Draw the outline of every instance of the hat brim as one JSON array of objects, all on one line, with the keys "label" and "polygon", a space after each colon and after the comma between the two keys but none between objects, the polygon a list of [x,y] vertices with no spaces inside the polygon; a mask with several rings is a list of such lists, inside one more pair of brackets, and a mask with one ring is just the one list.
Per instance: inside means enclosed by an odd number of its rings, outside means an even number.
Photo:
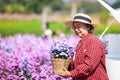
[{"label": "hat brim", "polygon": [[73,22],[80,22],[86,24],[88,24],[94,27],[94,29],[97,29],[99,27],[95,24],[90,24],[84,21],[70,20],[72,21],[66,21],[65,23],[68,27],[72,28],[73,26]]}]

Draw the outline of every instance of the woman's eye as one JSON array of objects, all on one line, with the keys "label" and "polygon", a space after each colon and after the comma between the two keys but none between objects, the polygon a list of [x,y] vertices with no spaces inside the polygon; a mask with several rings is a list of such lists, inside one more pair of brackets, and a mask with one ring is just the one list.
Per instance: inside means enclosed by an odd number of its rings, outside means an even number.
[{"label": "woman's eye", "polygon": [[73,25],[74,30],[75,29],[77,29],[81,28],[81,24],[76,24],[78,25]]},{"label": "woman's eye", "polygon": [[75,28],[78,28],[76,25]]}]

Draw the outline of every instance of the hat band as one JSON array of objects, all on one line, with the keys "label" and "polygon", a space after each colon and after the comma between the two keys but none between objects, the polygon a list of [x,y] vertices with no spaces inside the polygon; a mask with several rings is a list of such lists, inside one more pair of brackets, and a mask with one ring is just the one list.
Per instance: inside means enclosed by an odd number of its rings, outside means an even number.
[{"label": "hat band", "polygon": [[82,19],[88,21],[90,24],[91,22],[92,21],[88,18],[81,16],[77,16],[73,18],[76,19]]}]

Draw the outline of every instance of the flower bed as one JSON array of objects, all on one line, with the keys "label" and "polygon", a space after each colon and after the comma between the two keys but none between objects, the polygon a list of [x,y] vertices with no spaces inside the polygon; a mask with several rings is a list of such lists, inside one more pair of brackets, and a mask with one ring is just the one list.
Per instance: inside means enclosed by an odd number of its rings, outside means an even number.
[{"label": "flower bed", "polygon": [[[57,38],[51,39],[44,39],[41,37],[37,37],[34,35],[24,35],[16,34],[15,36],[11,37],[11,36],[3,38],[0,37],[0,70],[0,80],[18,80],[16,79],[20,80],[24,79],[25,80],[40,80],[38,79],[45,80],[71,80],[71,78],[63,78],[59,76],[54,74],[53,71],[51,64],[51,58],[49,53],[50,51],[51,46],[55,39],[55,41],[60,40],[60,37],[58,40]],[[69,44],[70,41],[70,45],[75,46],[77,42],[78,39],[73,36],[68,37],[62,38],[62,39],[66,39]],[[74,40],[76,41],[73,41]]]}]

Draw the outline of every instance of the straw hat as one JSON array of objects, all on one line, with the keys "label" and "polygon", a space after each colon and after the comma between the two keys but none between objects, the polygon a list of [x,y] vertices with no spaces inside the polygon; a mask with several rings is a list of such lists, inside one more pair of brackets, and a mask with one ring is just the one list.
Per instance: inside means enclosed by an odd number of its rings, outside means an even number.
[{"label": "straw hat", "polygon": [[73,20],[66,21],[65,23],[68,27],[72,28],[73,26],[73,22],[79,22],[91,25],[92,26],[93,26],[96,30],[97,26],[96,24],[92,24],[92,20],[91,17],[83,13],[80,13],[76,14],[73,18]]}]

